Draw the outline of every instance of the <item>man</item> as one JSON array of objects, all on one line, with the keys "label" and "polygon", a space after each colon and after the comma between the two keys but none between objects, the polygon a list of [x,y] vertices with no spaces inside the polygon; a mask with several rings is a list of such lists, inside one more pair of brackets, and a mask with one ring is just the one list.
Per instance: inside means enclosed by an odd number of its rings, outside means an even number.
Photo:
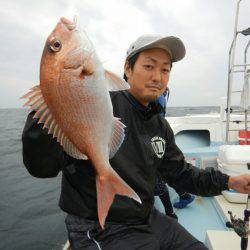
[{"label": "man", "polygon": [[160,117],[158,107],[152,103],[166,90],[169,79],[172,63],[182,59],[185,54],[185,48],[180,39],[173,37],[163,37],[149,35],[138,38],[129,48],[124,69],[125,75],[131,87],[128,91],[111,92],[111,99],[113,104],[114,116],[119,117],[126,126],[126,135],[125,140],[116,154],[110,161],[111,165],[122,178],[132,187],[142,200],[142,205],[124,196],[116,196],[108,214],[104,230],[101,229],[98,223],[96,201],[95,173],[90,161],[77,160],[67,155],[56,141],[42,129],[42,124],[38,125],[36,120],[32,119],[33,112],[28,117],[23,133],[23,155],[24,163],[29,172],[34,176],[43,178],[56,176],[62,170],[62,184],[60,201],[59,206],[67,213],[66,224],[69,238],[72,249],[106,249],[111,250],[116,249],[143,249],[147,250],[172,249],[183,249],[196,250],[207,249],[204,245],[192,236],[180,225],[173,219],[163,215],[154,209],[154,188],[156,184],[156,175],[158,171],[165,182],[174,187],[180,187],[191,193],[210,196],[220,194],[223,189],[232,188],[240,192],[250,193],[249,185],[250,181],[250,176],[230,177],[214,169],[200,170],[186,163],[182,153],[175,144],[173,132],[166,120]]}]

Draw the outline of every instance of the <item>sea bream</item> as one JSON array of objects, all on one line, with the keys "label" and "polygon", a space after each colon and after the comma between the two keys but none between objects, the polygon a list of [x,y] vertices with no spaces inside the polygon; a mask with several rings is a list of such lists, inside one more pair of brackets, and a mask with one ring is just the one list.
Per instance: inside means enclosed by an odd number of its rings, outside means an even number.
[{"label": "sea bream", "polygon": [[98,58],[93,45],[88,38],[85,32],[79,30],[75,21],[71,22],[65,18],[61,18],[53,31],[47,39],[41,59],[40,70],[40,85],[34,87],[25,95],[21,98],[29,98],[23,106],[30,106],[31,109],[36,111],[34,118],[39,118],[38,123],[44,123],[43,128],[48,128],[48,133],[53,135],[61,145],[67,154],[78,159],[89,159],[94,167],[96,175],[97,205],[99,223],[104,229],[105,220],[110,207],[116,194],[123,195],[130,197],[141,203],[140,197],[136,193],[113,169],[108,160],[113,157],[121,145],[125,136],[124,131],[125,125],[117,118],[113,116],[113,110],[110,98],[109,91],[113,91],[128,88],[128,84],[113,73],[104,70],[102,64]]}]

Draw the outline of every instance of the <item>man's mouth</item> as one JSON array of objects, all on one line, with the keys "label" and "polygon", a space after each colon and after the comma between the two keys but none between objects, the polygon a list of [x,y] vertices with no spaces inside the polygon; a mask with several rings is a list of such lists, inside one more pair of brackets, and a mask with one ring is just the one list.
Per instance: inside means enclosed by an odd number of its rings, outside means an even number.
[{"label": "man's mouth", "polygon": [[146,84],[146,88],[154,90],[161,90],[162,88],[161,84],[159,85],[152,84],[148,84],[147,86]]}]

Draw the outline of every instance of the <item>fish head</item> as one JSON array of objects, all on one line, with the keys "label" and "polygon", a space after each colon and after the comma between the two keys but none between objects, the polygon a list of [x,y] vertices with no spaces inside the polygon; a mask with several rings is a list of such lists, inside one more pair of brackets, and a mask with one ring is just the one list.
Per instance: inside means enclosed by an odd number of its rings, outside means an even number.
[{"label": "fish head", "polygon": [[72,72],[78,76],[82,77],[93,74],[94,70],[94,64],[93,62],[95,53],[94,52],[94,48],[84,31],[81,31],[78,27],[76,20],[71,21],[63,17],[62,16],[54,29],[47,39],[44,49],[41,61],[40,72],[40,82],[46,82],[47,80],[52,78],[52,75],[56,76],[63,70],[72,70]]}]

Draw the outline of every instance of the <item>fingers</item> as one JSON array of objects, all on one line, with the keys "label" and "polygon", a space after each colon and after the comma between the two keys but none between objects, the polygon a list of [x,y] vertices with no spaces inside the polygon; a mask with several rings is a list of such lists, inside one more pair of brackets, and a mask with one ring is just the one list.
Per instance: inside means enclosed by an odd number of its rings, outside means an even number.
[{"label": "fingers", "polygon": [[246,185],[248,186],[245,186],[245,192],[248,194],[250,194],[250,185]]},{"label": "fingers", "polygon": [[249,194],[250,196],[250,175],[242,175],[240,176],[230,177],[229,180],[228,187],[231,189],[233,189],[240,193],[247,194]]},{"label": "fingers", "polygon": [[235,190],[240,193],[247,194],[249,194],[250,196],[250,186],[248,185],[246,185],[242,184],[244,185],[239,185],[235,186],[234,190]]}]

